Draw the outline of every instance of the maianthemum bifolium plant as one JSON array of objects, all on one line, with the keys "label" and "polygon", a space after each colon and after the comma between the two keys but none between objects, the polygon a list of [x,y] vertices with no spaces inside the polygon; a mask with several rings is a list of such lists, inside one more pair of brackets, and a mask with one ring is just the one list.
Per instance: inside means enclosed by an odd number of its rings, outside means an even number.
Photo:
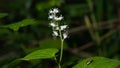
[{"label": "maianthemum bifolium plant", "polygon": [[55,58],[58,65],[58,68],[61,68],[61,64],[60,66],[61,62],[63,53],[63,46],[64,40],[68,37],[68,33],[66,29],[68,28],[68,25],[62,25],[60,24],[64,24],[60,21],[63,20],[63,16],[61,15],[58,16],[57,14],[59,14],[60,10],[57,8],[53,8],[49,10],[49,17],[47,17],[51,20],[49,24],[52,28],[53,30],[53,35],[52,33],[53,37],[59,37],[61,42],[60,55],[59,60],[58,62],[56,58]]},{"label": "maianthemum bifolium plant", "polygon": [[[54,58],[54,60],[55,60],[57,64],[57,68],[62,68],[61,61],[62,61],[63,51],[63,47],[64,43],[63,45],[65,39],[68,38],[68,33],[67,31],[68,25],[64,25],[66,24],[62,23],[63,17],[60,13],[60,10],[57,8],[53,8],[51,9],[50,9],[48,14],[49,14],[48,18],[50,21],[49,26],[52,27],[53,32],[52,33],[53,37],[58,38],[60,38],[61,46],[60,44],[61,49],[60,47],[60,53],[59,55],[61,56],[57,57],[55,56],[56,52],[57,54],[59,50],[56,48],[54,48],[40,49],[33,51],[35,52],[32,52],[24,57],[16,60],[9,64],[8,66],[17,62],[17,60],[25,60],[27,61],[32,60],[43,59],[47,59]],[[119,66],[120,66],[120,61],[112,60],[104,57],[100,57],[100,56],[98,57],[91,57],[84,60],[79,62],[72,67],[73,68],[115,68]],[[26,20],[23,22],[29,22],[28,20],[26,21]],[[11,25],[13,26],[16,26],[16,23],[15,25]],[[18,23],[17,23],[18,26],[20,24]],[[10,68],[8,67],[3,67],[6,68]],[[75,62],[73,61],[72,61],[73,63]],[[13,68],[12,66],[11,68]]]}]

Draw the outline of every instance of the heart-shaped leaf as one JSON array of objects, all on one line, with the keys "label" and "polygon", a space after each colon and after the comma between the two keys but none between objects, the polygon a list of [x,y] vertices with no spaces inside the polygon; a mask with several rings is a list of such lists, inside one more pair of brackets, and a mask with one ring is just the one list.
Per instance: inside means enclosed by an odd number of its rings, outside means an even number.
[{"label": "heart-shaped leaf", "polygon": [[20,60],[27,60],[40,59],[47,59],[55,57],[55,55],[58,51],[59,50],[54,48],[51,48],[47,49],[41,49],[33,52],[29,54]]}]

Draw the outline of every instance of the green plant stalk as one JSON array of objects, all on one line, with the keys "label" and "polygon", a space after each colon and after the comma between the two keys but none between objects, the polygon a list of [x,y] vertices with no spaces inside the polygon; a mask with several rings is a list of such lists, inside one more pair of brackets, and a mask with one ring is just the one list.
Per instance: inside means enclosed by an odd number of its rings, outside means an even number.
[{"label": "green plant stalk", "polygon": [[63,51],[63,39],[62,34],[60,28],[59,31],[60,36],[58,37],[60,37],[61,45],[60,56],[59,63],[61,63]]},{"label": "green plant stalk", "polygon": [[61,68],[61,66],[57,61],[56,57],[54,57],[56,64],[57,62],[58,68]]},{"label": "green plant stalk", "polygon": [[63,42],[64,42],[61,31],[59,28],[60,37],[59,35],[61,41],[61,45],[60,54],[59,64],[59,68],[61,68],[61,65],[60,64],[62,59],[63,51]]},{"label": "green plant stalk", "polygon": [[61,66],[59,62],[58,64],[58,68],[61,68]]},{"label": "green plant stalk", "polygon": [[63,42],[64,42],[62,38],[61,43],[61,49],[60,54],[60,58],[59,62],[61,63],[63,52]]},{"label": "green plant stalk", "polygon": [[[58,68],[61,68],[61,64],[60,66],[62,60],[63,52],[63,46],[64,40],[62,36],[62,32],[61,31],[59,27],[59,29],[58,32],[59,30],[59,35],[61,43],[60,54],[60,56],[58,64]],[[57,24],[59,26],[58,21]]]}]

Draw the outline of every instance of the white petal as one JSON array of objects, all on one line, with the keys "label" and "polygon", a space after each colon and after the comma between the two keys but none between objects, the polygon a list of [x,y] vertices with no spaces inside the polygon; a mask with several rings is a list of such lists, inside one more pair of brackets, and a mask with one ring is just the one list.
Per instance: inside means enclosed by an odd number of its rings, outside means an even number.
[{"label": "white petal", "polygon": [[59,17],[54,17],[54,20],[59,21],[63,19],[63,17],[61,16]]},{"label": "white petal", "polygon": [[53,15],[48,15],[50,16],[47,18],[52,19],[55,17]]},{"label": "white petal", "polygon": [[53,12],[50,8],[49,13],[53,13]]},{"label": "white petal", "polygon": [[59,12],[58,8],[54,8],[53,11],[53,13],[58,13]]},{"label": "white petal", "polygon": [[63,33],[63,39],[65,39],[69,36],[68,35],[67,33]]},{"label": "white petal", "polygon": [[62,30],[66,29],[68,25],[64,25],[60,26],[60,29]]},{"label": "white petal", "polygon": [[56,24],[54,23],[49,23],[50,26],[55,27],[56,27]]},{"label": "white petal", "polygon": [[58,32],[57,31],[53,31],[53,36],[58,36]]}]

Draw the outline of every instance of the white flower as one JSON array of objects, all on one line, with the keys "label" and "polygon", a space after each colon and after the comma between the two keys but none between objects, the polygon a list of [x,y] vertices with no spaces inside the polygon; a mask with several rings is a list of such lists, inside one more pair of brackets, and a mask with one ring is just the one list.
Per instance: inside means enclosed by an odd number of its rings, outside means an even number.
[{"label": "white flower", "polygon": [[59,27],[61,28],[59,29],[63,30],[67,28],[69,26],[67,25],[63,25]]},{"label": "white flower", "polygon": [[52,19],[55,17],[53,15],[48,15],[50,16],[47,18]]},{"label": "white flower", "polygon": [[56,27],[56,24],[54,23],[49,23],[50,26],[55,27]]},{"label": "white flower", "polygon": [[53,11],[53,13],[58,13],[59,12],[58,8],[54,8]]},{"label": "white flower", "polygon": [[52,14],[57,13],[59,12],[58,8],[52,8],[54,9],[50,9],[49,12],[50,13]]},{"label": "white flower", "polygon": [[58,17],[56,14],[60,12],[59,11],[58,8],[52,8],[54,9],[50,9],[49,12],[49,17],[47,18],[54,20],[55,21],[59,21],[63,19],[63,16],[62,15]]},{"label": "white flower", "polygon": [[59,21],[61,21],[63,18],[62,14],[60,17],[55,16],[54,19],[54,20]]},{"label": "white flower", "polygon": [[63,33],[63,39],[65,39],[69,36],[68,35],[65,31],[65,33]]},{"label": "white flower", "polygon": [[51,10],[50,8],[49,13],[53,13],[52,8]]},{"label": "white flower", "polygon": [[65,29],[69,26],[67,25],[59,25],[58,21],[60,21],[64,18],[63,17],[62,15],[58,16],[57,17],[57,13],[61,12],[57,9],[59,8],[53,8],[49,10],[49,17],[48,18],[52,20],[49,24],[52,28],[53,30],[53,34],[51,34],[55,37],[59,36],[60,38],[60,36],[59,30],[61,30],[61,32],[63,40],[67,38],[68,36],[68,34],[66,30]]},{"label": "white flower", "polygon": [[58,32],[57,31],[53,31],[53,36],[58,36]]}]

